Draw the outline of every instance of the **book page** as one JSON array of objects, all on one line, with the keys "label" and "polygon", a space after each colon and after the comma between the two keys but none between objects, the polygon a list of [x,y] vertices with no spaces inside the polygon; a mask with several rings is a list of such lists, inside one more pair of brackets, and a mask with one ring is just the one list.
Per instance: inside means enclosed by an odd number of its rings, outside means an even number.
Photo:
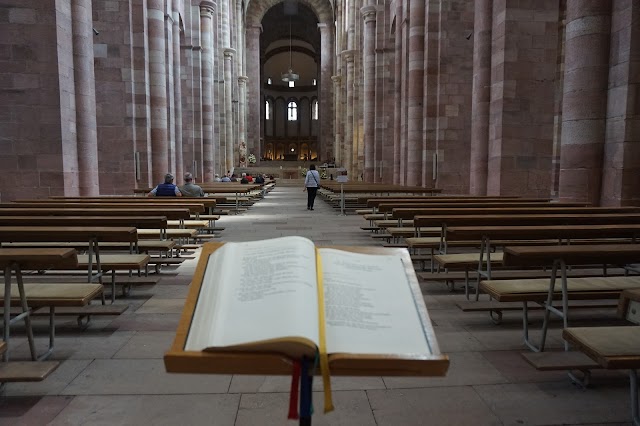
[{"label": "book page", "polygon": [[325,303],[327,349],[329,353],[386,354],[424,354],[430,351],[405,270],[401,259],[397,256],[363,254],[331,249],[321,249]]},{"label": "book page", "polygon": [[[315,258],[315,247],[310,240],[299,237],[285,237],[274,239],[242,243],[227,243],[215,253],[222,251],[223,265],[211,256],[187,341],[186,350],[201,350],[212,347],[226,347],[287,337],[302,337],[318,344],[318,319]],[[206,288],[218,289],[206,292]]]}]

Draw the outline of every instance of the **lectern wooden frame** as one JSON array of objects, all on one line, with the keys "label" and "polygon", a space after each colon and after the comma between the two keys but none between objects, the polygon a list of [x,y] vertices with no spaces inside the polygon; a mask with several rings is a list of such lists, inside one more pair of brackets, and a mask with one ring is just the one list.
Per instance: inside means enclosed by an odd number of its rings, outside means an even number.
[{"label": "lectern wooden frame", "polygon": [[[195,310],[209,256],[224,243],[208,243],[203,246],[201,254],[188,295],[173,344],[164,357],[166,372],[183,373],[269,375],[288,375],[292,374],[293,362],[288,356],[276,353],[256,353],[184,351],[186,340]],[[425,335],[431,352],[423,354],[399,355],[334,354],[329,356],[330,374],[336,376],[445,376],[449,363],[448,357],[440,352],[409,254],[406,249],[397,249],[369,247],[350,247],[338,246],[333,248],[348,251],[372,254],[395,254],[401,257],[408,278]]]}]

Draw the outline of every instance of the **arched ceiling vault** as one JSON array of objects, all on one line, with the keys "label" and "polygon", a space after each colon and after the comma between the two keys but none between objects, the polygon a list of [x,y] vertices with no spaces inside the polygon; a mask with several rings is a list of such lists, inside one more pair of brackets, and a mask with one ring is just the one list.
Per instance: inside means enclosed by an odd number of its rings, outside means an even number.
[{"label": "arched ceiling vault", "polygon": [[[246,24],[248,27],[255,26],[259,26],[266,12],[275,5],[284,1],[282,0],[249,0],[247,8],[246,19]],[[307,6],[316,14],[320,23],[332,25],[334,20],[333,15],[332,2],[329,0],[298,0],[298,2]]]}]

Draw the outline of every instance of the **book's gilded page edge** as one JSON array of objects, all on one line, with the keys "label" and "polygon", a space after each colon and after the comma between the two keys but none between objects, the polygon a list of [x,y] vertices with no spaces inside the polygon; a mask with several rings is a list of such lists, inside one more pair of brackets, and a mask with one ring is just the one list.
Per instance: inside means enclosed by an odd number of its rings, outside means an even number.
[{"label": "book's gilded page edge", "polygon": [[[293,360],[298,360],[303,356],[314,357],[317,350],[316,344],[309,339],[297,336],[286,336],[281,338],[267,339],[238,345],[219,347],[211,346],[206,348],[203,352],[224,353],[272,353],[287,357]],[[286,346],[291,350],[280,350]]]},{"label": "book's gilded page edge", "polygon": [[203,244],[201,253],[189,290],[187,297],[176,333],[176,336],[169,352],[179,352],[184,351],[185,346],[200,292],[203,282],[204,275],[208,264],[210,255],[218,249],[222,247],[225,243],[215,243],[211,242]]}]

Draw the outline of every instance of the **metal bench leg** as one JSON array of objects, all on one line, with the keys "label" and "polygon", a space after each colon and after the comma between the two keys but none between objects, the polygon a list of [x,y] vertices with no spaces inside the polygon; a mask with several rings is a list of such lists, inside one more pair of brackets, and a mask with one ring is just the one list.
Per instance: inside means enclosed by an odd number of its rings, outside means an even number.
[{"label": "metal bench leg", "polygon": [[47,360],[52,354],[54,349],[55,337],[55,307],[50,305],[49,310],[49,344],[48,348],[46,352],[38,356],[38,361]]},{"label": "metal bench leg", "polygon": [[634,426],[640,426],[640,407],[638,395],[638,378],[636,370],[630,370],[629,374],[630,382],[630,399],[632,415],[632,419]]},{"label": "metal bench leg", "polygon": [[30,314],[25,294],[21,270],[19,266],[15,264],[16,279],[20,297],[20,301],[22,309],[22,314],[24,319],[26,332],[30,348],[32,360],[37,360],[35,345],[32,328]]},{"label": "metal bench leg", "polygon": [[[3,339],[9,346],[10,329],[11,317],[10,319],[11,293],[11,267],[4,267],[4,278],[5,282],[4,295],[3,330]],[[5,362],[9,361],[9,347],[7,347],[6,350],[2,356],[2,360]]]}]

